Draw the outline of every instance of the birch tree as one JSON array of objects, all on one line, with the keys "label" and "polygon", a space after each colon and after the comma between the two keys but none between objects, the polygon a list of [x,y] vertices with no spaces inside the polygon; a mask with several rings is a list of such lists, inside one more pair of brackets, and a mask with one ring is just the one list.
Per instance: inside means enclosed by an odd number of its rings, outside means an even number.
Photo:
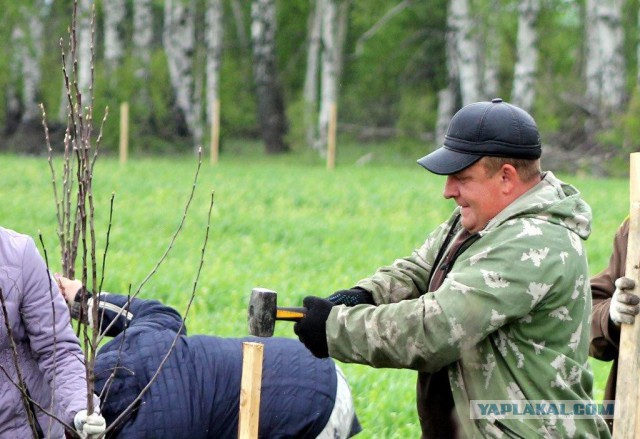
[{"label": "birch tree", "polygon": [[321,62],[321,83],[320,106],[318,122],[318,143],[317,147],[322,153],[326,152],[329,124],[332,109],[337,105],[338,52],[337,29],[337,6],[335,0],[322,0],[323,4],[322,13],[321,38],[322,43]]},{"label": "birch tree", "polygon": [[104,28],[104,57],[106,72],[110,78],[113,87],[114,75],[120,65],[124,55],[123,35],[121,31],[126,10],[125,9],[125,0],[103,0]]},{"label": "birch tree", "polygon": [[[329,124],[332,108],[337,107],[338,95],[338,86],[342,72],[343,54],[343,49],[347,34],[350,5],[350,0],[345,0],[338,3],[334,0],[317,0],[310,14],[309,19],[307,66],[303,93],[305,106],[304,111],[304,119],[307,142],[312,148],[318,150],[321,155],[325,155],[327,145]],[[317,113],[317,124],[313,119]]]},{"label": "birch tree", "polygon": [[603,119],[607,114],[621,110],[625,100],[625,71],[626,65],[623,52],[624,36],[622,24],[622,0],[586,0],[586,21],[585,25],[586,37],[586,98],[588,107],[596,118]]},{"label": "birch tree", "polygon": [[193,138],[196,147],[202,143],[203,131],[200,115],[201,100],[197,90],[194,74],[195,32],[195,0],[165,0],[163,38],[164,48],[166,53],[170,78],[175,98],[175,106],[179,117],[183,118],[188,132]]},{"label": "birch tree", "polygon": [[318,140],[316,119],[317,111],[319,82],[319,64],[321,45],[321,35],[322,13],[323,0],[315,0],[315,7],[312,6],[308,20],[307,55],[307,61],[304,85],[303,87],[304,113],[303,118],[305,126],[305,130],[307,145],[314,149],[319,149],[320,143]]},{"label": "birch tree", "polygon": [[285,140],[285,136],[288,130],[282,90],[279,82],[276,61],[275,43],[276,23],[275,0],[253,0],[251,10],[251,31],[253,58],[254,79],[256,87],[258,114],[262,137],[265,144],[265,151],[269,154],[286,152],[290,149]]},{"label": "birch tree", "polygon": [[524,0],[519,3],[518,9],[519,13],[518,20],[517,43],[517,59],[514,71],[514,76],[511,102],[529,112],[531,111],[535,100],[535,78],[538,60],[538,37],[537,22],[540,10],[540,0]]},{"label": "birch tree", "polygon": [[24,38],[24,34],[21,28],[15,24],[11,33],[11,44],[13,48],[11,55],[9,66],[9,80],[5,89],[5,121],[4,134],[11,135],[17,130],[22,116],[22,107],[18,87],[20,74],[21,58],[20,48],[23,43]]},{"label": "birch tree", "polygon": [[475,33],[477,27],[470,10],[470,4],[469,0],[451,0],[448,12],[448,21],[456,46],[456,60],[457,60],[461,94],[463,106],[478,101],[481,99],[481,91],[480,83],[481,77],[479,66],[480,48]]},{"label": "birch tree", "polygon": [[91,23],[92,18],[93,0],[78,0],[77,41],[77,46],[78,76],[77,74],[78,87],[83,98],[83,105],[86,106],[92,102],[92,96],[90,92],[90,85],[92,82],[92,70],[91,65],[93,38]]},{"label": "birch tree", "polygon": [[150,75],[151,54],[153,37],[153,14],[151,6],[151,0],[134,0],[133,7],[133,57],[135,64],[135,68],[134,75],[137,81],[138,86],[134,97],[134,101],[136,105],[137,111],[142,113],[142,118],[143,124],[148,118],[148,112],[151,107],[149,86],[148,82]]},{"label": "birch tree", "polygon": [[223,19],[222,0],[209,0],[207,4],[206,19],[206,34],[205,38],[207,50],[206,65],[206,89],[207,103],[206,108],[208,121],[213,121],[213,108],[219,104],[219,94],[220,72],[222,57]]},{"label": "birch tree", "polygon": [[27,124],[39,120],[40,112],[39,108],[42,77],[41,63],[43,55],[43,34],[44,28],[42,16],[45,10],[43,2],[38,1],[33,4],[19,4],[18,19],[11,32],[12,58],[10,65],[10,84],[6,91],[8,120],[15,124],[14,129],[19,124]]},{"label": "birch tree", "polygon": [[[458,102],[460,98],[460,93],[458,65],[458,58],[456,38],[452,21],[454,16],[450,11],[447,15],[447,28],[445,36],[446,50],[447,86],[442,89],[438,92],[438,105],[435,135],[435,139],[436,145],[440,145],[444,140],[449,123],[458,107]],[[451,9],[452,4],[448,5]]]}]

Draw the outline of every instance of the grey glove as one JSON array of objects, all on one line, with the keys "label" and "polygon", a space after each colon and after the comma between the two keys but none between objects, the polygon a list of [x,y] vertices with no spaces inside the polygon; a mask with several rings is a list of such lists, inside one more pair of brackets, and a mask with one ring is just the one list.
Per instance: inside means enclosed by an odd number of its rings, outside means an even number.
[{"label": "grey glove", "polygon": [[615,282],[616,289],[611,299],[609,312],[611,321],[617,326],[619,326],[623,323],[628,324],[633,324],[636,316],[640,311],[640,297],[628,292],[635,287],[635,280],[625,277],[620,277]]},{"label": "grey glove", "polygon": [[106,428],[106,421],[97,411],[90,415],[87,415],[87,410],[81,410],[74,416],[74,424],[76,431],[82,439],[93,439],[104,433]]}]

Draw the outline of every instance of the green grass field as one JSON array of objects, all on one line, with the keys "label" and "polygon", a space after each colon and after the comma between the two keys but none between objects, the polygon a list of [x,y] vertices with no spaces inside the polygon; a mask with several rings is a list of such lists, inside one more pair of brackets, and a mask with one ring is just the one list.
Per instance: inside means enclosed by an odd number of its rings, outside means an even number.
[{"label": "green grass field", "polygon": [[[421,153],[413,151],[386,153],[375,147],[352,147],[339,156],[337,169],[327,172],[322,161],[312,154],[295,154],[289,157],[265,157],[255,147],[252,155],[239,149],[234,155],[223,155],[218,166],[211,166],[204,157],[194,198],[183,229],[167,258],[140,293],[143,298],[158,298],[182,311],[193,288],[205,235],[211,192],[215,191],[212,224],[196,297],[187,321],[189,332],[235,337],[247,335],[246,310],[250,290],[257,285],[277,290],[280,305],[299,305],[303,297],[310,294],[325,296],[336,290],[352,286],[358,280],[371,274],[377,267],[409,254],[450,211],[454,203],[441,198],[444,179],[430,174],[414,163]],[[114,158],[100,157],[94,176],[99,261],[104,251],[110,196],[115,193],[113,220],[106,264],[104,290],[118,292],[134,291],[161,258],[180,222],[192,185],[197,162],[194,156],[138,159],[121,166]],[[46,157],[34,158],[1,155],[0,225],[37,237],[41,232],[52,271],[60,268],[51,177]],[[348,363],[343,367],[356,398],[357,412],[366,431],[360,437],[393,438],[419,437],[419,428],[415,408],[415,372],[403,370],[378,370]],[[613,232],[628,212],[628,181],[562,175],[563,179],[577,186],[594,210],[593,236],[587,242],[592,275],[607,265]],[[601,398],[609,364],[593,362],[596,398]],[[275,335],[295,338],[290,323],[281,322]],[[366,165],[355,165],[356,158],[372,153],[372,158]]]}]

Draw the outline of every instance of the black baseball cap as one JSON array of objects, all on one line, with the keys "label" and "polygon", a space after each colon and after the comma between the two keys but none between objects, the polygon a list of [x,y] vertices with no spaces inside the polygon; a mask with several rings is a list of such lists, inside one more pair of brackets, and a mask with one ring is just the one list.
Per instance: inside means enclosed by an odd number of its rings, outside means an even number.
[{"label": "black baseball cap", "polygon": [[458,111],[453,117],[448,127],[443,146],[418,160],[419,164],[431,172],[440,175],[448,175],[456,173],[470,166],[485,156],[491,156],[524,159],[538,159],[541,155],[541,146],[539,134],[535,121],[525,110],[505,102],[500,97],[488,102],[478,102],[467,105]]}]

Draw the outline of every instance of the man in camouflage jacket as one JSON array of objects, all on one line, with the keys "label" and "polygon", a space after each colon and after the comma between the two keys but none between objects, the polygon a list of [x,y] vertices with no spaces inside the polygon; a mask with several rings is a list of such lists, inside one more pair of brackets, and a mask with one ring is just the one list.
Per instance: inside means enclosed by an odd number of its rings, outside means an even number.
[{"label": "man in camouflage jacket", "polygon": [[499,413],[482,417],[473,402],[501,401],[591,401],[593,376],[587,363],[591,301],[586,254],[583,242],[590,234],[591,211],[576,189],[558,180],[550,171],[542,175],[538,164],[541,151],[537,128],[531,116],[519,108],[496,99],[466,106],[453,117],[443,147],[418,161],[431,172],[448,176],[443,195],[459,204],[449,219],[431,234],[419,249],[359,282],[355,288],[335,292],[328,300],[312,297],[304,298],[307,315],[293,327],[302,342],[316,355],[378,367],[403,368],[418,370],[418,407],[423,437],[610,437],[602,417],[559,416],[553,411],[515,420]]}]

